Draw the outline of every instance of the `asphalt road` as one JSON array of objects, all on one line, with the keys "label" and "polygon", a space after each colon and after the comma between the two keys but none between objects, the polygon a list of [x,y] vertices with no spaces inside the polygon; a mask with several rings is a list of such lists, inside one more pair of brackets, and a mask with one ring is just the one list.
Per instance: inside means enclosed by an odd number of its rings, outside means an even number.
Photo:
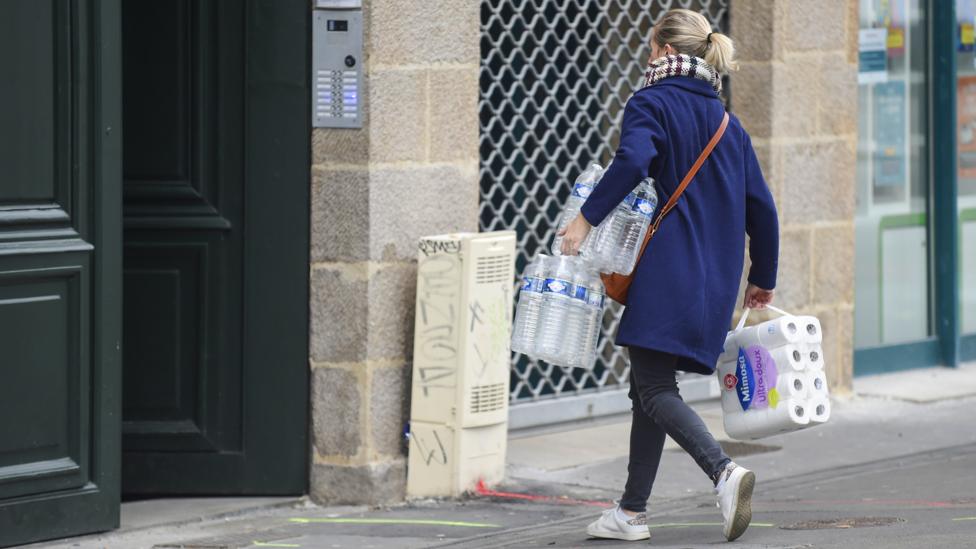
[{"label": "asphalt road", "polygon": [[[867,463],[763,483],[760,477],[755,496],[753,525],[741,539],[729,546],[776,548],[911,548],[976,547],[976,445],[971,444],[909,456]],[[710,547],[727,544],[721,534],[720,516],[711,497],[699,496],[662,503],[650,518],[652,533],[650,546],[666,548]],[[591,516],[569,518],[543,526],[491,533],[446,544],[458,547],[584,547],[603,548],[641,545],[645,543],[589,539],[583,531]]]}]

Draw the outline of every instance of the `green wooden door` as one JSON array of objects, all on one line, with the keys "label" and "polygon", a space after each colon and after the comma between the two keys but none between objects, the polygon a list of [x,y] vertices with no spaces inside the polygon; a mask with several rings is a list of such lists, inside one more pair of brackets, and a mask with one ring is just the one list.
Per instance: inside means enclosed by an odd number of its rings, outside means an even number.
[{"label": "green wooden door", "polygon": [[162,2],[122,1],[124,140],[124,291],[123,492],[131,494],[175,494],[304,493],[306,486],[308,197],[309,163],[307,28],[308,6],[305,1],[177,0]]},{"label": "green wooden door", "polygon": [[116,528],[119,518],[120,352],[120,254],[121,136],[119,36],[119,6],[115,0],[3,0],[0,4],[0,204],[0,546]]}]

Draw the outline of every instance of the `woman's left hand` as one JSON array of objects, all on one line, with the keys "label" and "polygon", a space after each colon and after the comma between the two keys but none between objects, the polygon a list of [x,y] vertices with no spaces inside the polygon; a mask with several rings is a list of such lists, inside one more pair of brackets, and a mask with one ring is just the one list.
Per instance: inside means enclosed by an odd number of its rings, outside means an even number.
[{"label": "woman's left hand", "polygon": [[557,235],[563,237],[561,244],[560,250],[563,255],[577,255],[584,241],[592,227],[582,214],[578,214],[574,220],[564,229],[558,232]]}]

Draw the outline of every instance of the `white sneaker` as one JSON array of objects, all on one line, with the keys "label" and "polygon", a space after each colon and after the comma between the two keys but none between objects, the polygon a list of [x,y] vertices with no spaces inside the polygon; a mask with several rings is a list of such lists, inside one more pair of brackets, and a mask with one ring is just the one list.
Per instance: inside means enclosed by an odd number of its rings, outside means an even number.
[{"label": "white sneaker", "polygon": [[645,513],[641,513],[627,520],[623,520],[618,515],[618,507],[605,510],[600,518],[588,525],[587,532],[592,537],[630,541],[650,539],[650,533],[647,524]]},{"label": "white sneaker", "polygon": [[755,483],[755,474],[747,469],[730,462],[722,472],[716,490],[718,501],[724,520],[723,532],[728,541],[732,541],[738,538],[746,531],[752,519],[751,499]]}]

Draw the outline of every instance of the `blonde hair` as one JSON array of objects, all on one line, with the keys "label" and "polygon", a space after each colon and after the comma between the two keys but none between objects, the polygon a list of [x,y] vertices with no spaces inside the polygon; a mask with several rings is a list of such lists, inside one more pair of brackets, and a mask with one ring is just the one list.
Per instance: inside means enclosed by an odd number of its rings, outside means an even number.
[{"label": "blonde hair", "polygon": [[670,44],[676,53],[689,55],[702,58],[721,75],[738,69],[738,64],[734,59],[735,51],[732,39],[721,33],[713,32],[706,18],[699,13],[686,9],[675,9],[667,12],[654,27],[653,38],[660,48]]}]

